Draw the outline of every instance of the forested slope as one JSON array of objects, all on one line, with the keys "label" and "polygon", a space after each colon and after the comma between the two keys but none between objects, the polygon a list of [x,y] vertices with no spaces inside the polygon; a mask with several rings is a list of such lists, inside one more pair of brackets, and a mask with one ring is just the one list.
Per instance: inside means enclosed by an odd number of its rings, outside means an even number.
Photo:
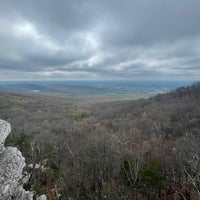
[{"label": "forested slope", "polygon": [[[0,118],[10,121],[14,129],[13,133],[6,143],[18,146],[32,166],[26,169],[31,176],[24,188],[36,190],[39,194],[45,193],[49,199],[93,199],[107,199],[111,200],[124,199],[199,199],[200,181],[200,149],[199,145],[200,139],[200,83],[196,83],[190,86],[179,88],[169,93],[157,95],[151,98],[134,101],[119,101],[103,103],[95,103],[87,106],[79,100],[54,98],[46,96],[0,92]],[[39,167],[36,170],[36,163]]]}]

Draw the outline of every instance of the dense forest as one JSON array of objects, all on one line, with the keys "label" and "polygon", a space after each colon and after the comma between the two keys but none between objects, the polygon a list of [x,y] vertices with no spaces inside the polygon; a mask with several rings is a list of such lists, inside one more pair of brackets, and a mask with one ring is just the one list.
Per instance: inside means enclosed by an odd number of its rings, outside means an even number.
[{"label": "dense forest", "polygon": [[178,88],[173,91],[146,99],[127,101],[93,102],[87,103],[83,100],[72,98],[61,98],[42,95],[8,92],[0,92],[0,118],[9,121],[12,125],[12,133],[7,139],[7,145],[17,146],[26,158],[27,164],[24,170],[24,176],[29,179],[23,187],[28,190],[33,190],[40,194],[45,193],[49,200],[91,200],[95,199],[100,200],[106,199],[111,200],[165,200],[169,199],[180,200],[196,200],[200,198],[200,83],[195,83],[190,86]]}]

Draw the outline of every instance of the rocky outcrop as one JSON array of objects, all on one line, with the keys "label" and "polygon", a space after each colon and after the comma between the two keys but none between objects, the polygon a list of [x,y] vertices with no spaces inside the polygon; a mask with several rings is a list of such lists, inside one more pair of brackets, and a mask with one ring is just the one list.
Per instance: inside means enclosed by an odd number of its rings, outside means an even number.
[{"label": "rocky outcrop", "polygon": [[18,181],[21,179],[22,175],[22,171],[25,165],[25,160],[22,156],[20,151],[19,151],[15,148],[11,147],[7,147],[0,156],[0,199],[9,199],[14,193],[14,192],[18,185]]},{"label": "rocky outcrop", "polygon": [[1,120],[0,121],[0,153],[2,153],[5,149],[4,144],[5,140],[11,131],[11,127],[9,123],[5,121]]},{"label": "rocky outcrop", "polygon": [[[19,181],[22,177],[22,172],[25,165],[25,160],[21,153],[17,148],[13,147],[4,147],[4,143],[6,138],[9,134],[11,131],[11,127],[9,123],[5,121],[1,120],[0,121],[0,200],[14,200],[12,199],[21,200],[33,200],[34,193],[29,191],[24,190],[22,185],[19,185]],[[46,197],[47,196],[43,195],[37,198],[39,200],[46,200]]]}]

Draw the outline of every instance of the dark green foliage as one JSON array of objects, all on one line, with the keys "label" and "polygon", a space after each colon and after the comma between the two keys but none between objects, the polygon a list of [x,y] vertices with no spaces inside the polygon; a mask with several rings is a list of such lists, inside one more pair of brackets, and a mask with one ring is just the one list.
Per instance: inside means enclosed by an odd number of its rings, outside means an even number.
[{"label": "dark green foliage", "polygon": [[164,175],[163,177],[162,173],[161,169],[162,171],[161,165],[159,160],[155,158],[151,158],[146,168],[144,168],[141,172],[141,177],[143,182],[148,186],[155,187],[159,186],[162,181],[164,180]]},{"label": "dark green foliage", "polygon": [[41,172],[40,173],[40,180],[43,185],[46,185],[48,181],[50,182],[54,182],[58,179],[60,174],[59,171],[60,170],[48,168],[46,169],[45,169]]},{"label": "dark green foliage", "polygon": [[151,158],[146,168],[144,168],[141,172],[141,181],[144,193],[147,194],[147,198],[150,199],[154,199],[155,195],[158,191],[155,190],[160,190],[162,187],[162,181],[166,180],[165,179],[165,178],[162,174],[162,168],[159,160],[155,158]]},{"label": "dark green foliage", "polygon": [[35,182],[32,186],[34,191],[39,195],[40,195],[44,194],[45,190],[45,189],[41,182],[39,181]]},{"label": "dark green foliage", "polygon": [[23,155],[27,155],[30,150],[30,143],[31,139],[29,135],[23,132],[22,133],[18,135],[14,135],[10,134],[7,138],[5,144],[7,146],[15,146],[21,151]]},{"label": "dark green foliage", "polygon": [[80,108],[76,108],[72,110],[69,115],[71,119],[75,120],[79,120],[80,119],[89,117],[89,113],[86,111]]}]

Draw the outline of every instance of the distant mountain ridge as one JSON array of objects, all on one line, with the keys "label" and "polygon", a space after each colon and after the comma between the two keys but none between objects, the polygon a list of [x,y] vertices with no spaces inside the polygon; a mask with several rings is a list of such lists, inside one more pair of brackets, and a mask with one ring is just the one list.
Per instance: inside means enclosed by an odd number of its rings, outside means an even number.
[{"label": "distant mountain ridge", "polygon": [[55,81],[51,81],[47,82],[43,81],[28,81],[20,82],[0,82],[0,90],[7,91],[19,92],[28,93],[36,93],[53,95],[60,96],[58,95],[65,96],[79,96],[98,95],[110,97],[117,97],[114,99],[123,99],[127,98],[132,99],[147,98],[159,93],[165,93],[169,91],[178,87],[190,84],[192,83],[188,81]]},{"label": "distant mountain ridge", "polygon": [[188,86],[180,87],[177,88],[167,93],[155,95],[155,96],[151,98],[156,99],[157,99],[157,100],[165,98],[189,98],[187,97],[199,98],[200,96],[200,81],[196,82],[195,82]]}]

